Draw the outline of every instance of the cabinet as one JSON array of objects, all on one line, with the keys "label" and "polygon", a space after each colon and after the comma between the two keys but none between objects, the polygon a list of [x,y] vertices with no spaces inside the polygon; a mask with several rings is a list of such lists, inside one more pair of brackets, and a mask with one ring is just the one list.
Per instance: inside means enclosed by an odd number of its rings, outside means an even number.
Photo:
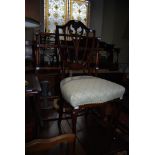
[{"label": "cabinet", "polygon": [[31,18],[37,20],[35,21],[40,21],[40,0],[25,0],[25,17]]}]

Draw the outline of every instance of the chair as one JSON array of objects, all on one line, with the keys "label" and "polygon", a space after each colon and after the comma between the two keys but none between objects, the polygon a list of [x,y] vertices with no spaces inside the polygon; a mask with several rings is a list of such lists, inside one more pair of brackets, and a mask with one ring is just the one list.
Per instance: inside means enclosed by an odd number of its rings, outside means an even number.
[{"label": "chair", "polygon": [[63,74],[64,76],[65,71],[77,70],[81,70],[85,71],[87,70],[90,74],[90,68],[92,55],[96,45],[97,47],[97,41],[95,37],[95,31],[90,29],[85,26],[82,22],[74,20],[70,20],[69,22],[64,25],[57,25],[56,28],[56,43],[58,46],[61,62]]},{"label": "chair", "polygon": [[[62,144],[67,142],[68,146],[68,151],[66,148],[64,152],[63,150],[63,153],[60,151],[61,153],[61,155],[64,154],[68,155],[71,154],[69,155],[74,155],[75,153],[75,135],[73,134],[63,134],[52,138],[44,139],[36,139],[31,141],[27,143],[26,142],[25,149],[26,155],[32,154],[35,155],[33,154],[38,154],[43,153],[44,155],[46,150],[47,151],[52,151],[54,148],[55,147],[59,145],[59,144],[63,145]],[[61,146],[59,150],[60,150],[61,150],[62,146]],[[46,152],[47,153],[49,154],[49,152]],[[52,152],[51,153],[52,155]]]},{"label": "chair", "polygon": [[[56,29],[58,47],[60,54],[62,66],[63,79],[61,80],[60,85],[61,92],[62,98],[60,105],[59,116],[58,126],[61,127],[61,123],[63,111],[64,103],[65,101],[71,107],[72,127],[73,133],[77,134],[76,133],[76,125],[77,117],[80,112],[84,110],[95,108],[103,105],[113,100],[117,100],[122,98],[125,90],[126,89],[122,86],[107,80],[99,78],[90,73],[96,73],[97,63],[97,56],[98,42],[95,35],[95,31],[88,28],[80,21],[72,20],[62,26],[57,26]],[[72,76],[74,70],[79,70],[85,73],[80,76]],[[65,77],[68,72],[71,77]],[[93,58],[93,57],[95,56],[95,62]]]}]

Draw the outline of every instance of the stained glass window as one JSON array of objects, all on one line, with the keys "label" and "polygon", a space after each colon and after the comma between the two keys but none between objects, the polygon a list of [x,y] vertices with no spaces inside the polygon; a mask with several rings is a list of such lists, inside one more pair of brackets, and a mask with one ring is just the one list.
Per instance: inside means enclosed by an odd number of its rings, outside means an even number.
[{"label": "stained glass window", "polygon": [[71,0],[70,3],[70,19],[77,20],[81,21],[82,22],[86,25],[88,25],[88,1],[82,0]]},{"label": "stained glass window", "polygon": [[44,0],[46,1],[45,4],[45,26],[46,32],[55,32],[55,29],[56,25],[60,25],[65,23],[66,22],[67,14],[67,0]]},{"label": "stained glass window", "polygon": [[86,0],[45,0],[44,5],[44,20],[44,25],[46,32],[54,33],[56,28],[56,25],[61,25],[65,24],[68,20],[74,19],[75,20],[79,20],[84,23],[84,24],[88,26],[88,22],[89,6],[89,2]]}]

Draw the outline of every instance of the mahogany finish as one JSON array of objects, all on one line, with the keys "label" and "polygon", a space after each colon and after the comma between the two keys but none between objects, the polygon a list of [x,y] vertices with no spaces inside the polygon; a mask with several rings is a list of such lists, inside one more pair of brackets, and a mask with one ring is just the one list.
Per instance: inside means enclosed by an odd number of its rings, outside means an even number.
[{"label": "mahogany finish", "polygon": [[[62,69],[63,77],[65,77],[67,71],[69,72],[72,77],[72,71],[75,70],[83,70],[83,73],[87,74],[91,74],[90,69],[93,66],[94,70],[98,69],[98,51],[99,43],[95,35],[95,31],[88,28],[82,23],[79,21],[76,21],[72,20],[62,26],[57,25],[56,29],[57,37],[57,43],[61,58]],[[77,134],[76,133],[76,127],[77,119],[79,112],[86,110],[93,109],[98,107],[103,106],[106,104],[99,104],[93,103],[95,104],[89,104],[81,105],[75,108],[73,107],[69,104],[71,108],[72,124],[73,124],[72,129],[73,133]],[[63,98],[61,96],[61,100],[59,112],[59,117],[58,126],[61,133],[61,121],[63,117],[64,106],[65,102]],[[93,56],[95,56],[95,65],[93,65],[92,66],[93,62],[92,60]]]},{"label": "mahogany finish", "polygon": [[40,0],[25,0],[25,17],[31,18],[37,21],[40,21]]},{"label": "mahogany finish", "polygon": [[[35,50],[36,60],[36,66],[41,66],[41,67],[45,66],[44,61],[44,57],[45,55],[51,59],[53,60],[55,56],[56,59],[56,62],[51,62],[55,64],[50,64],[53,65],[57,66],[59,65],[58,58],[57,45],[55,41],[56,41],[55,37],[56,39],[55,33],[46,33],[42,32],[38,34],[36,34],[36,46]],[[46,50],[48,50],[49,51],[50,49],[50,54],[46,54]],[[42,55],[41,53],[42,51]]]},{"label": "mahogany finish", "polygon": [[70,149],[68,153],[67,151],[62,153],[67,155],[71,154],[69,155],[74,155],[75,151],[75,135],[73,134],[63,134],[52,138],[44,139],[36,139],[28,143],[26,143],[26,155],[30,153],[40,152],[42,151],[51,150],[52,148],[58,144],[63,144],[61,143],[68,142],[66,143],[70,144]]},{"label": "mahogany finish", "polygon": [[[83,70],[85,73],[88,69],[88,72],[90,72],[90,68],[93,61],[92,61],[94,54],[96,58],[98,50],[97,49],[98,45],[98,41],[96,37],[95,36],[95,30],[92,30],[86,27],[82,22],[73,20],[71,20],[64,25],[57,25],[56,28],[56,43],[58,46],[58,48],[61,60],[62,70],[64,74],[68,70]],[[94,67],[97,67],[97,62],[95,58],[94,64],[95,63],[96,66]]]}]

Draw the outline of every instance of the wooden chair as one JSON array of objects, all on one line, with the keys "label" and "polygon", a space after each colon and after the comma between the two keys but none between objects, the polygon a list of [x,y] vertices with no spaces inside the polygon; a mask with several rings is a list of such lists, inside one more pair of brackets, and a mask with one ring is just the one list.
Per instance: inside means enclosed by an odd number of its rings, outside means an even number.
[{"label": "wooden chair", "polygon": [[[56,27],[57,40],[58,48],[60,53],[62,68],[63,78],[60,83],[60,86],[62,98],[60,105],[59,116],[58,126],[61,127],[61,123],[65,101],[71,107],[72,127],[73,133],[77,134],[76,133],[76,125],[77,117],[80,112],[84,110],[95,108],[103,105],[107,102],[117,99],[122,98],[124,93],[125,89],[124,87],[115,83],[99,78],[95,76],[90,76],[92,71],[92,70],[96,72],[97,65],[98,59],[97,53],[98,49],[98,42],[95,35],[95,31],[88,28],[80,21],[72,20],[65,24],[66,25]],[[76,76],[72,76],[73,70],[79,70],[88,75]],[[95,55],[95,64],[94,66],[93,59]],[[72,77],[66,77],[67,73]]]},{"label": "wooden chair", "polygon": [[[50,150],[51,152],[54,148],[55,147],[59,145],[59,144],[63,145],[61,144],[66,143],[68,144],[67,149],[64,150],[66,151],[61,152],[62,150],[61,149],[62,147],[59,148],[59,151],[61,155],[65,154],[66,155],[74,155],[75,153],[75,135],[73,134],[63,134],[52,138],[44,139],[36,139],[30,142],[26,143],[25,149],[26,155],[35,154],[45,154],[43,155],[47,154],[45,153],[50,154]],[[52,155],[52,152],[51,153]]]},{"label": "wooden chair", "polygon": [[[92,30],[86,27],[82,22],[74,20],[70,20],[69,22],[64,25],[57,25],[56,28],[56,43],[58,47],[61,61],[61,63],[63,74],[64,75],[66,71],[77,70],[89,71],[87,72],[90,73],[90,65],[92,65],[92,63],[96,63],[97,62],[93,62],[92,58],[93,54],[97,54],[97,50],[95,51],[96,48],[98,44],[97,39],[95,36],[95,30]],[[96,65],[98,64],[93,64]]]}]

